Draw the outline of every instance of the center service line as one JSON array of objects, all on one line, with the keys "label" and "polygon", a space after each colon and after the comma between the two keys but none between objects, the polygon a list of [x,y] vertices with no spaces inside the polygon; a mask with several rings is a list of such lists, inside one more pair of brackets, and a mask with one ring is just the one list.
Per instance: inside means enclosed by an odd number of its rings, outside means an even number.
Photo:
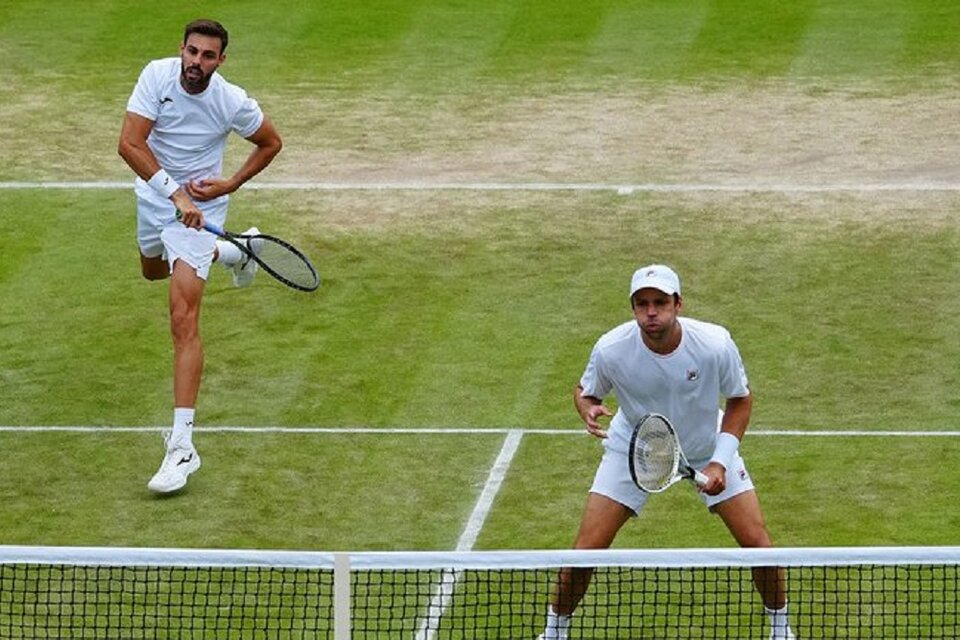
[{"label": "center service line", "polygon": [[[510,430],[507,434],[498,456],[488,474],[487,480],[457,544],[456,551],[471,551],[487,517],[523,436],[522,430]],[[454,570],[446,570],[441,573],[440,580],[416,635],[416,640],[433,640],[439,627],[439,621],[449,606],[462,572]]]}]

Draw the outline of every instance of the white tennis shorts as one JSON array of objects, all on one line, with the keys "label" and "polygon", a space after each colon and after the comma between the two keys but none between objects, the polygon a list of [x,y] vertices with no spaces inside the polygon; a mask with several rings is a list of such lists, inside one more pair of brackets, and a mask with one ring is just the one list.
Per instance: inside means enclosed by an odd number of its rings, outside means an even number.
[{"label": "white tennis shorts", "polygon": [[[641,512],[651,494],[643,491],[636,486],[631,477],[628,460],[628,453],[618,447],[610,448],[604,440],[604,453],[596,473],[590,492],[600,494],[626,506],[637,514]],[[755,489],[741,455],[737,453],[727,470],[725,490],[718,495],[712,496],[702,493],[698,494],[708,508],[712,507],[737,495]],[[704,468],[709,461],[705,461],[701,464],[691,463],[697,470]],[[685,481],[677,485],[694,488],[693,484]]]},{"label": "white tennis shorts", "polygon": [[[138,218],[137,223],[137,238],[141,254],[147,258],[162,256],[166,259],[172,272],[175,261],[181,260],[193,267],[200,278],[206,280],[214,257],[216,236],[207,232],[186,227],[176,219],[176,209],[170,201],[162,198],[147,185],[142,189],[139,184],[136,189]],[[228,198],[218,198],[210,202],[197,203],[207,221],[222,227],[226,218]]]}]

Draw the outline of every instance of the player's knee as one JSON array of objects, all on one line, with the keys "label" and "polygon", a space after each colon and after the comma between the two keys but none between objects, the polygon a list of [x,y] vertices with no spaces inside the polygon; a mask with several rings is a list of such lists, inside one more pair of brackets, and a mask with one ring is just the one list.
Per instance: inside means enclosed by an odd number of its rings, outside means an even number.
[{"label": "player's knee", "polygon": [[199,326],[197,314],[185,306],[176,306],[170,310],[170,323],[172,335],[175,342],[181,342],[195,340],[199,338]]},{"label": "player's knee", "polygon": [[163,280],[169,277],[169,273],[157,272],[144,269],[142,272],[144,279],[151,281],[156,281]]},{"label": "player's knee", "polygon": [[168,263],[160,257],[148,258],[141,254],[141,271],[142,275],[146,280],[151,281],[164,280],[170,276],[170,271]]},{"label": "player's knee", "polygon": [[609,547],[609,545],[603,541],[596,538],[588,537],[578,537],[573,546],[573,548],[578,550],[601,549],[605,549]]},{"label": "player's knee", "polygon": [[759,526],[747,531],[741,538],[739,542],[742,547],[753,548],[769,548],[774,546],[768,532],[765,527]]},{"label": "player's knee", "polygon": [[573,546],[576,549],[605,549],[610,547],[616,534],[616,530],[611,531],[611,528],[607,526],[596,526],[592,527],[582,527],[577,536]]},{"label": "player's knee", "polygon": [[200,340],[199,331],[195,328],[181,325],[171,323],[171,332],[174,345],[179,348],[181,347],[186,348],[200,347]]}]

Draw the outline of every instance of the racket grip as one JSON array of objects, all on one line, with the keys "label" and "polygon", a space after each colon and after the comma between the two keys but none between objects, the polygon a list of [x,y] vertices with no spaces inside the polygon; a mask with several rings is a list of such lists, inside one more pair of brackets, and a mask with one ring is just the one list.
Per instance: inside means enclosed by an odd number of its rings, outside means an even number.
[{"label": "racket grip", "polygon": [[223,237],[226,235],[223,229],[209,222],[204,222],[203,228],[207,231],[219,237]]},{"label": "racket grip", "polygon": [[694,480],[697,485],[703,487],[708,481],[707,477],[703,473],[699,471],[694,471]]},{"label": "racket grip", "polygon": [[[226,234],[222,228],[209,222],[204,222],[203,228],[207,231],[219,237],[224,237]],[[175,215],[176,219],[179,220],[182,218],[182,212],[177,208]]]}]

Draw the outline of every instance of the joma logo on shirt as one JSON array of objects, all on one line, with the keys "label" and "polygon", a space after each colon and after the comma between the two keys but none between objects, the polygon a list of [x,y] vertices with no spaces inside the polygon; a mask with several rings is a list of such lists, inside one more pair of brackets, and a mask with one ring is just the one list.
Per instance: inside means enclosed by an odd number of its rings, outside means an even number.
[{"label": "joma logo on shirt", "polygon": [[691,382],[699,379],[700,374],[699,370],[695,369],[688,369],[686,372],[686,380]]}]

